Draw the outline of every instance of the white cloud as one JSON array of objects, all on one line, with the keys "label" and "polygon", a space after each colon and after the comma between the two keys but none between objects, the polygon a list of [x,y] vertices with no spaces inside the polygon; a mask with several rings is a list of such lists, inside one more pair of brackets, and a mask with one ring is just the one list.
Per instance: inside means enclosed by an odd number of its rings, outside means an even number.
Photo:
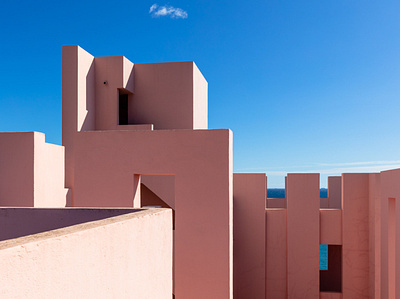
[{"label": "white cloud", "polygon": [[157,4],[153,4],[150,8],[149,13],[154,17],[168,16],[172,18],[176,18],[176,19],[180,18],[184,19],[188,17],[188,13],[182,9],[180,8],[176,8],[172,6],[164,5],[166,6],[160,6]]},{"label": "white cloud", "polygon": [[149,13],[152,13],[156,8],[157,10],[158,5],[157,4],[153,4],[150,8]]}]

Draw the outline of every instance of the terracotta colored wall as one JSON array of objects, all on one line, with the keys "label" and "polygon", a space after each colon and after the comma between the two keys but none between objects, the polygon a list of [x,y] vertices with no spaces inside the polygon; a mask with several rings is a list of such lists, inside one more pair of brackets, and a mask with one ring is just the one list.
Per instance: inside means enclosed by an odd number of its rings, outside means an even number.
[{"label": "terracotta colored wall", "polygon": [[22,133],[0,133],[0,206],[34,206],[34,132],[24,132]]},{"label": "terracotta colored wall", "polygon": [[320,209],[320,244],[329,244],[342,245],[342,211],[333,209]]},{"label": "terracotta colored wall", "polygon": [[319,189],[319,174],[288,174],[287,215],[287,268],[288,298],[319,298],[319,208],[320,204]]},{"label": "terracotta colored wall", "polygon": [[[65,186],[71,189],[71,197],[73,202],[74,168],[74,134],[78,131],[128,129],[147,129],[154,124],[154,129],[207,129],[207,83],[201,73],[193,62],[166,63],[152,64],[140,64],[136,66],[123,56],[109,57],[94,57],[78,46],[63,46],[63,144],[66,148],[65,156],[66,164]],[[147,125],[142,127],[119,126],[118,101],[119,90],[128,94],[129,104],[129,124]]]},{"label": "terracotta colored wall", "polygon": [[76,206],[109,207],[132,207],[134,195],[133,180],[134,174],[175,174],[175,293],[178,298],[205,298],[211,294],[221,298],[229,298],[232,291],[232,177],[231,131],[227,130],[186,130],[166,131],[123,131],[81,132],[76,135],[75,146],[75,202]]},{"label": "terracotta colored wall", "polygon": [[208,129],[208,84],[206,80],[194,62],[193,63],[193,129]]},{"label": "terracotta colored wall", "polygon": [[155,129],[207,129],[207,83],[193,62],[176,62],[174,63],[165,63],[135,64],[134,70],[135,74],[134,79],[134,94],[129,106],[129,123],[134,124],[154,124]]},{"label": "terracotta colored wall", "polygon": [[287,228],[287,209],[266,209],[266,298],[283,299],[287,298],[287,236],[286,232]]},{"label": "terracotta colored wall", "polygon": [[323,209],[328,209],[329,207],[329,198],[320,198],[320,208]]},{"label": "terracotta colored wall", "polygon": [[41,133],[34,133],[34,154],[35,158],[34,163],[34,207],[66,207],[66,193],[67,191],[64,187],[65,172],[64,163],[64,147],[57,145],[45,143],[45,135]]},{"label": "terracotta colored wall", "polygon": [[381,286],[381,263],[380,259],[381,251],[381,198],[380,189],[381,191],[380,180],[381,176],[378,172],[377,174],[369,174],[369,290],[370,290],[369,294],[370,298],[380,298]]},{"label": "terracotta colored wall", "polygon": [[343,257],[343,298],[365,298],[369,296],[369,196],[368,192],[369,188],[369,174],[343,174],[342,179],[342,208],[343,206],[342,219]]},{"label": "terracotta colored wall", "polygon": [[[394,192],[390,192],[390,189],[386,191],[384,188],[390,188],[390,181],[392,180],[392,176],[386,173],[381,173],[381,199],[380,203],[381,215],[381,255],[380,259],[381,263],[381,298],[389,298],[389,290],[391,287],[393,291],[393,278],[389,279],[390,274],[389,272],[390,262],[393,263],[393,261],[389,261],[389,232],[388,234],[389,223],[388,219],[389,213],[389,198],[392,197],[393,199]],[[392,282],[390,285],[390,281]]]},{"label": "terracotta colored wall", "polygon": [[265,299],[265,226],[266,184],[265,174],[234,174],[233,179],[234,227],[234,298],[242,299],[251,298],[255,299],[260,298]]},{"label": "terracotta colored wall", "polygon": [[113,56],[111,57],[95,57],[95,73],[96,77],[95,86],[95,92],[96,98],[95,102],[96,120],[96,130],[115,130],[119,122],[119,89],[124,89],[124,92],[132,93],[134,89],[134,79],[133,70],[134,64],[122,56]]},{"label": "terracotta colored wall", "polygon": [[64,147],[46,143],[44,134],[36,132],[23,132],[21,133],[0,133],[0,206],[51,207],[65,207],[66,203],[66,191],[64,188]]},{"label": "terracotta colored wall", "polygon": [[74,179],[73,175],[74,171],[74,133],[81,130],[95,130],[95,82],[94,57],[78,46],[63,46],[62,55],[62,143],[65,148],[65,188],[71,188],[71,199],[73,196],[73,185]]},{"label": "terracotta colored wall", "polygon": [[267,208],[286,208],[286,199],[282,198],[267,198]]},{"label": "terracotta colored wall", "polygon": [[330,292],[322,292],[324,293],[320,293],[320,299],[341,299],[342,297],[342,293]]},{"label": "terracotta colored wall", "polygon": [[172,241],[171,210],[154,209],[136,212],[103,220],[78,225],[27,237],[0,242],[0,260],[3,268],[0,274],[0,297],[5,298],[172,298]]},{"label": "terracotta colored wall", "polygon": [[381,261],[381,298],[398,298],[400,295],[400,260],[399,256],[400,246],[400,206],[399,202],[400,194],[400,169],[381,172]]}]

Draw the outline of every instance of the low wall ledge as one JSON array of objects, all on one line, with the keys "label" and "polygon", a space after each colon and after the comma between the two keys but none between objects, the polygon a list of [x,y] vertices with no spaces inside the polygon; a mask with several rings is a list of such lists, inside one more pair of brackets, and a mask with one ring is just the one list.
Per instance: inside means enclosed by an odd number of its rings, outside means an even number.
[{"label": "low wall ledge", "polygon": [[[8,240],[0,241],[0,250],[2,250],[26,244],[33,242],[43,241],[49,239],[55,238],[66,235],[77,233],[86,230],[94,229],[100,227],[114,224],[120,222],[151,216],[163,213],[171,213],[171,220],[172,218],[172,210],[164,208],[152,208],[150,209],[120,209],[123,210],[131,210],[131,212],[121,215],[111,217],[99,220],[91,221],[48,231]],[[34,208],[0,208],[0,213],[6,213],[8,209],[36,209]],[[85,208],[85,210],[108,210],[106,209],[95,209]],[[82,209],[76,209],[72,208],[69,210],[84,210]]]}]

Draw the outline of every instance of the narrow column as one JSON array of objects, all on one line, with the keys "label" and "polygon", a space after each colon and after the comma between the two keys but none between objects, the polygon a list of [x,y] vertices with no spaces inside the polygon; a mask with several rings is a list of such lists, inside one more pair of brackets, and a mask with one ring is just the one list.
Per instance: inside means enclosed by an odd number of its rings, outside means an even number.
[{"label": "narrow column", "polygon": [[342,189],[342,225],[343,255],[343,299],[369,298],[369,174],[343,174]]},{"label": "narrow column", "polygon": [[388,201],[388,270],[389,294],[388,299],[396,299],[396,216],[396,203],[395,198],[389,198]]},{"label": "narrow column", "polygon": [[266,209],[266,298],[281,299],[287,299],[287,243],[286,228],[287,210],[278,208]]},{"label": "narrow column", "polygon": [[241,299],[251,298],[255,299],[265,299],[265,216],[266,194],[266,180],[265,174],[234,174],[233,179],[234,228],[234,299]]},{"label": "narrow column", "polygon": [[287,280],[288,298],[309,298],[307,299],[319,298],[319,208],[320,204],[319,187],[319,174],[288,174],[287,215]]},{"label": "narrow column", "polygon": [[380,173],[370,173],[369,176],[369,298],[380,298],[381,286],[381,216],[381,210],[380,183],[381,179]]}]

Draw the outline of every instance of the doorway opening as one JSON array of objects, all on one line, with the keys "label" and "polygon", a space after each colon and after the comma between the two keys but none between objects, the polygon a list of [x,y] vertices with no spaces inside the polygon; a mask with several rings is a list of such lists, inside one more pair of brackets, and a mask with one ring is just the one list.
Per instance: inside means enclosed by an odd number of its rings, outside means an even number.
[{"label": "doorway opening", "polygon": [[123,92],[122,90],[119,90],[119,125],[128,125],[128,94]]}]

